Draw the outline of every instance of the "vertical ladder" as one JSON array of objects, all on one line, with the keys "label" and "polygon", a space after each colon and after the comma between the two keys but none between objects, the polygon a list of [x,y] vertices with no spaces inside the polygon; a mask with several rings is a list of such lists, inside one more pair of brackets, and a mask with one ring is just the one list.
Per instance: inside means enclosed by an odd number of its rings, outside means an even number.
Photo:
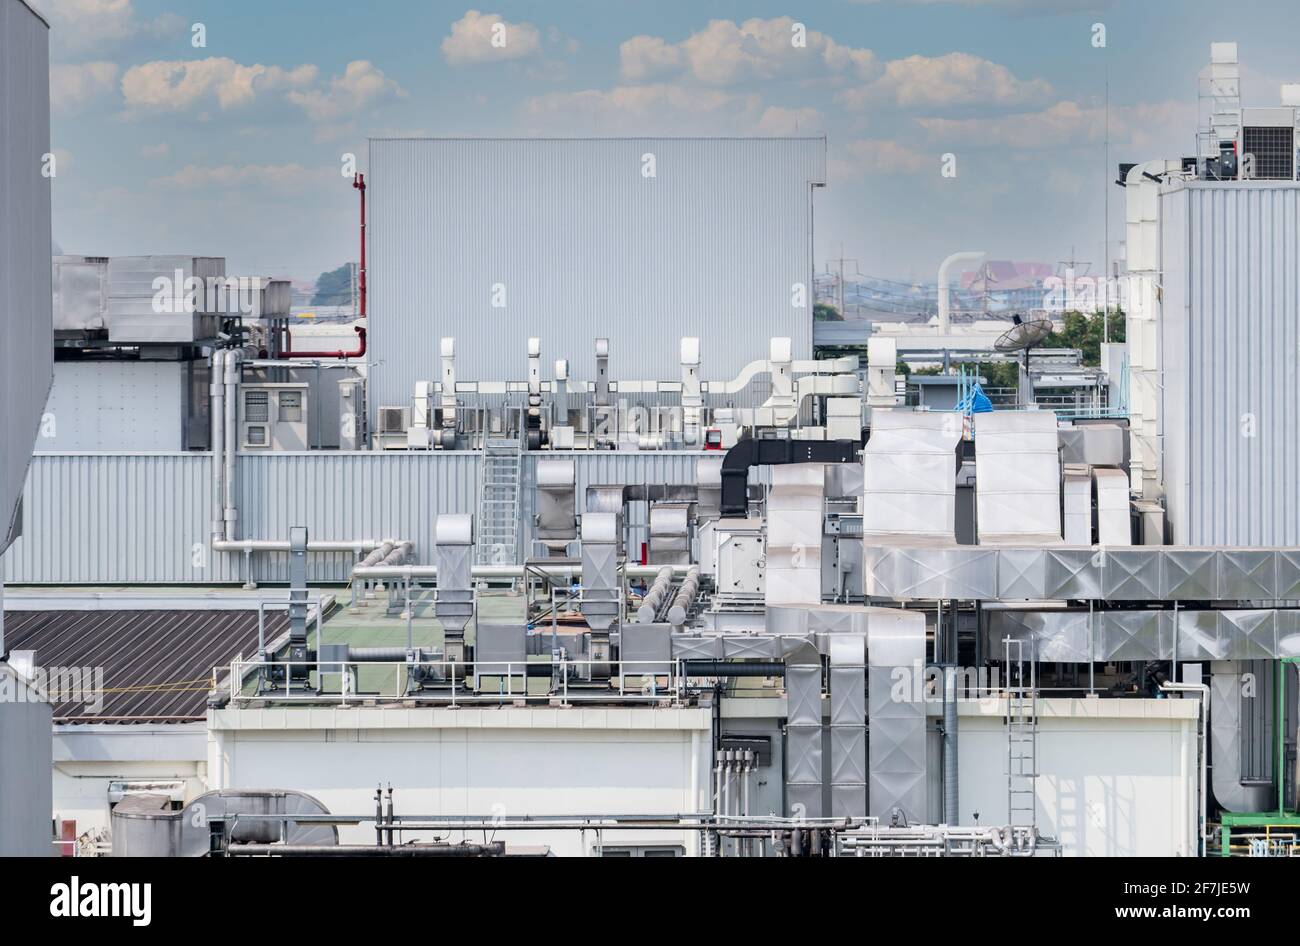
[{"label": "vertical ladder", "polygon": [[1036,779],[1038,775],[1036,761],[1037,735],[1036,640],[1030,640],[1028,660],[1025,659],[1026,642],[1007,636],[1004,640],[1004,657],[1007,676],[1007,708],[1006,719],[1008,746],[1007,767],[1008,825],[1036,828]]},{"label": "vertical ladder", "polygon": [[522,460],[521,441],[513,439],[497,439],[489,436],[484,439],[480,467],[477,534],[475,561],[479,564],[518,564],[518,536],[520,512]]}]

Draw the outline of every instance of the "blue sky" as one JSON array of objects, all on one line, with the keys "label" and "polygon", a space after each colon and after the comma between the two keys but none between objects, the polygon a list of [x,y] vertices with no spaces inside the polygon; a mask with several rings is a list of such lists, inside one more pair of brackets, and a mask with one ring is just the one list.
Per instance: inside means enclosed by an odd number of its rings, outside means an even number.
[{"label": "blue sky", "polygon": [[[992,258],[1054,262],[1075,256],[1102,265],[1106,194],[1110,193],[1111,255],[1122,253],[1122,191],[1110,184],[1117,163],[1193,152],[1198,75],[1216,39],[1239,42],[1245,105],[1278,105],[1280,83],[1300,81],[1295,44],[1300,8],[1293,0],[1112,0],[823,0],[819,2],[493,2],[282,0],[33,0],[51,20],[55,238],[65,252],[94,255],[185,253],[226,256],[230,272],[288,276],[304,281],[355,256],[355,193],[339,173],[342,154],[355,153],[364,171],[366,135],[827,135],[830,182],[817,196],[815,236],[819,267],[842,250],[865,274],[931,281],[941,258],[956,250],[986,250]],[[1110,76],[1110,159],[1104,143],[1106,76]],[[944,154],[956,156],[956,177],[941,175]],[[1095,23],[1105,24],[1105,48],[1093,47]],[[203,24],[206,47],[193,46],[193,25]]]}]

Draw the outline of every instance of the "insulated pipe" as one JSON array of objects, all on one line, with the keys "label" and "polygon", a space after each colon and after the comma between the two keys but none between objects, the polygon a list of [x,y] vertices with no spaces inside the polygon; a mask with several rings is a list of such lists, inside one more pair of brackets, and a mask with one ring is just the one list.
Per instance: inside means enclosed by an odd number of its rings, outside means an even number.
[{"label": "insulated pipe", "polygon": [[362,561],[357,564],[361,567],[366,567],[377,565],[385,559],[394,549],[394,543],[386,539],[379,547],[370,551]]},{"label": "insulated pipe", "polygon": [[[534,562],[528,566],[508,564],[503,565],[477,564],[472,566],[471,575],[475,578],[502,579],[523,577],[526,571],[552,578],[573,578],[582,576],[582,567],[576,564],[545,564]],[[438,570],[437,565],[399,565],[395,566],[356,567],[353,576],[365,579],[437,579]],[[660,566],[623,565],[618,569],[623,576],[631,578],[654,577],[659,573]],[[685,574],[691,566],[677,565],[671,567],[675,574]],[[309,543],[310,552],[316,543]]]},{"label": "insulated pipe", "polygon": [[654,622],[656,616],[667,595],[673,579],[674,574],[672,566],[666,565],[660,568],[652,586],[647,592],[637,612],[637,619],[639,623],[646,624]]},{"label": "insulated pipe", "polygon": [[1209,737],[1207,731],[1209,727],[1208,715],[1210,702],[1210,686],[1203,684],[1165,682],[1158,685],[1162,691],[1178,693],[1196,693],[1199,701],[1200,741],[1200,805],[1198,834],[1202,850],[1197,852],[1203,856],[1206,839],[1208,797],[1208,747]]},{"label": "insulated pipe", "polygon": [[[353,540],[309,540],[307,547],[308,553],[343,553],[348,552],[358,555],[380,548],[384,543],[395,541],[366,538]],[[246,540],[216,540],[212,542],[212,550],[223,552],[241,552],[246,554],[254,552],[288,552],[291,544],[285,540]],[[379,577],[403,577],[399,576],[378,576]]]},{"label": "insulated pipe", "polygon": [[684,625],[689,610],[698,592],[700,570],[698,564],[690,567],[668,613],[668,619],[671,624],[679,627]]},{"label": "insulated pipe", "polygon": [[944,720],[943,763],[943,812],[944,822],[951,826],[959,824],[958,741],[958,708],[957,671],[956,667],[944,667],[944,702],[943,706]]},{"label": "insulated pipe", "polygon": [[224,377],[226,349],[215,349],[212,354],[209,385],[211,409],[210,441],[212,456],[212,476],[213,488],[211,509],[213,516],[211,531],[214,546],[226,538],[224,520],[222,513],[224,498],[224,465],[223,458],[224,446],[225,396]]},{"label": "insulated pipe", "polygon": [[237,525],[236,478],[237,474],[239,385],[242,372],[242,352],[237,349],[228,349],[223,361],[225,390],[224,417],[223,492],[223,515],[224,523],[223,540],[234,540],[237,536]]},{"label": "insulated pipe", "polygon": [[289,332],[286,328],[285,335],[286,341],[285,348],[280,354],[280,359],[334,359],[343,360],[363,357],[367,350],[367,340],[366,329],[360,326],[354,326],[354,330],[358,336],[358,347],[352,351],[343,350],[329,351],[295,351],[291,349],[291,337]]}]

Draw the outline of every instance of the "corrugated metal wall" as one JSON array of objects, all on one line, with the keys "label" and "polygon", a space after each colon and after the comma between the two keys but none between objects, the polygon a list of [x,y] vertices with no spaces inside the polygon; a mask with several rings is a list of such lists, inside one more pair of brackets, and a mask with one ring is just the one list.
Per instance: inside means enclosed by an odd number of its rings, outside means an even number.
[{"label": "corrugated metal wall", "polygon": [[50,150],[48,26],[24,4],[15,0],[0,0],[0,340],[0,494],[0,551],[5,546],[14,506],[22,487],[52,373],[51,191],[45,156]]},{"label": "corrugated metal wall", "polygon": [[[825,181],[825,139],[811,139],[376,139],[369,142],[369,282],[372,355],[370,407],[408,404],[417,380],[437,380],[440,337],[455,336],[460,380],[524,380],[527,337],[542,338],[544,378],[551,378],[555,359],[568,358],[572,377],[584,381],[595,377],[594,339],[611,339],[611,379],[679,379],[679,338],[700,336],[705,380],[730,379],[748,362],[766,356],[770,336],[792,336],[796,357],[811,357],[811,297],[803,309],[792,306],[792,284],[812,285],[812,184]],[[655,177],[643,177],[643,155],[655,155]],[[493,286],[504,286],[505,308],[493,308]]]},{"label": "corrugated metal wall", "polygon": [[[2,559],[6,584],[219,584],[245,581],[244,556],[209,553],[211,458],[207,453],[157,453],[153,454],[38,454],[33,460],[24,498],[24,534]],[[292,525],[307,525],[310,537],[323,540],[398,537],[414,540],[419,562],[434,563],[434,523],[440,513],[476,513],[479,454],[470,452],[404,453],[310,453],[243,455],[239,459],[240,537],[285,540]],[[533,482],[538,458],[574,458],[581,510],[584,491],[589,484],[694,483],[697,454],[684,452],[644,453],[549,453],[529,456],[523,470],[527,482]],[[309,578],[314,582],[342,582],[349,576],[351,554],[309,556]],[[258,553],[250,561],[257,582],[287,582],[286,556]],[[523,537],[527,549],[531,537],[532,491],[526,488]]]},{"label": "corrugated metal wall", "polygon": [[1230,184],[1195,183],[1162,195],[1160,211],[1162,268],[1161,357],[1164,390],[1162,408],[1163,471],[1174,541],[1179,544],[1300,546],[1300,261],[1300,185],[1276,182],[1242,182]]}]

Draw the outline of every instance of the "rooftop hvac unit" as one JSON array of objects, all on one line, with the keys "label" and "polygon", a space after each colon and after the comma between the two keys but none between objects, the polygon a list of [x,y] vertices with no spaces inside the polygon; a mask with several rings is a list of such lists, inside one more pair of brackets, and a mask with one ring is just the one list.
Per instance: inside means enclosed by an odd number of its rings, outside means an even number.
[{"label": "rooftop hvac unit", "polygon": [[299,451],[309,449],[307,418],[308,383],[245,383],[240,390],[240,421],[239,425],[241,449],[251,451]]},{"label": "rooftop hvac unit", "polygon": [[378,429],[376,433],[377,449],[407,449],[407,429],[410,425],[410,414],[409,407],[399,406],[380,406],[377,413]]},{"label": "rooftop hvac unit", "polygon": [[1296,109],[1288,107],[1277,108],[1248,108],[1243,111],[1243,124],[1241,134],[1241,151],[1243,158],[1242,178],[1262,180],[1296,180]]}]

